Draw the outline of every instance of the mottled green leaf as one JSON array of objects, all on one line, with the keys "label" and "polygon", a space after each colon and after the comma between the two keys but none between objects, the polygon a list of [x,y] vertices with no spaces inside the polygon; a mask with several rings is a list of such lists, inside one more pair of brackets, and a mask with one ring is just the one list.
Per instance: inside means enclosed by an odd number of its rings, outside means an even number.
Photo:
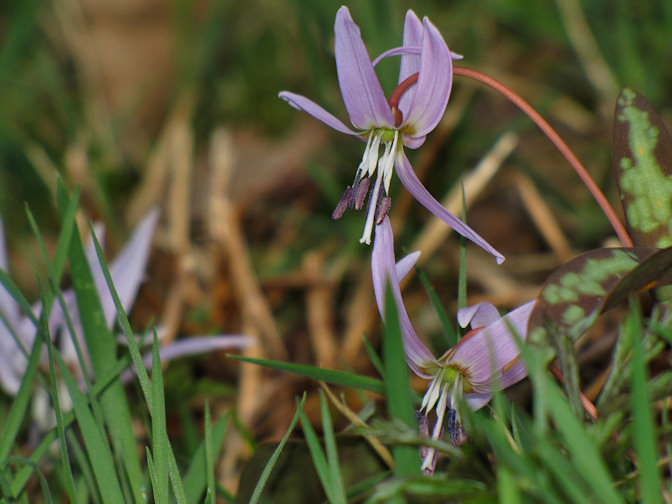
[{"label": "mottled green leaf", "polygon": [[624,282],[636,291],[658,277],[646,279],[642,275],[628,276],[646,259],[656,254],[656,248],[641,248],[622,248],[598,249],[587,252],[569,261],[550,275],[542,287],[530,319],[528,329],[531,336],[536,338],[540,329],[552,329],[552,335],[567,335],[574,341],[587,330],[604,308],[605,303],[610,297],[615,288]]},{"label": "mottled green leaf", "polygon": [[[630,248],[596,249],[580,255],[562,266],[550,275],[542,287],[529,321],[528,332],[531,341],[549,341],[556,350],[568,397],[576,414],[581,416],[583,410],[580,399],[579,374],[573,344],[595,321],[615,291],[622,292],[639,289],[658,277],[646,278],[641,274],[632,275],[632,271],[637,271],[645,259],[656,255],[656,248]],[[667,254],[668,263],[672,265],[672,255]],[[629,288],[618,288],[623,281]],[[652,276],[655,271],[648,271]]]},{"label": "mottled green leaf", "polygon": [[643,96],[627,87],[619,95],[616,106],[613,137],[613,166],[619,189],[628,228],[635,245],[663,248],[672,246],[672,138],[658,114]]}]

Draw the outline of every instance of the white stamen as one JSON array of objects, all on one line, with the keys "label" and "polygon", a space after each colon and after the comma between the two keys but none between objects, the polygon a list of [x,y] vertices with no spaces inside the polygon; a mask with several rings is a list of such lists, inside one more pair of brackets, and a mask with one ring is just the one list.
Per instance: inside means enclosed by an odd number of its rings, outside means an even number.
[{"label": "white stamen", "polygon": [[363,156],[357,171],[357,173],[360,173],[360,179],[364,177],[368,170],[368,160],[371,143],[374,135],[374,131],[372,130],[369,135]]},{"label": "white stamen", "polygon": [[378,164],[379,154],[379,150],[380,142],[382,135],[382,131],[373,137],[371,144],[367,148],[365,155],[367,155],[368,171],[368,176],[371,177],[374,173]]},{"label": "white stamen", "polygon": [[395,158],[397,154],[397,145],[399,132],[395,131],[393,140],[389,154],[387,148],[385,152],[386,158],[384,164],[384,178],[385,190],[386,194],[389,193],[389,189],[391,181],[393,170]]},{"label": "white stamen", "polygon": [[[431,438],[433,440],[438,440],[440,436],[443,427],[443,423],[447,405],[448,385],[447,383],[443,385],[440,393],[440,397],[437,406],[436,416],[437,418],[433,430]],[[430,447],[423,461],[421,468],[423,471],[432,468],[435,453],[435,449]]]},{"label": "white stamen", "polygon": [[371,234],[372,234],[377,202],[381,187],[382,175],[382,171],[379,169],[374,188],[370,194],[365,227],[364,231],[360,239],[360,243],[366,243],[367,245],[371,243]]},{"label": "white stamen", "polygon": [[425,412],[425,415],[429,413],[435,404],[439,396],[440,386],[442,381],[441,377],[441,373],[434,374],[434,376],[424,396],[422,401],[420,410]]}]

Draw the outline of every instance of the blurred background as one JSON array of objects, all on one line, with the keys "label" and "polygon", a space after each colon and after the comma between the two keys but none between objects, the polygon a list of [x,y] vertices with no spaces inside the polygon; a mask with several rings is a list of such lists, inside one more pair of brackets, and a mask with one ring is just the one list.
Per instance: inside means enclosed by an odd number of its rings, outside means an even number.
[{"label": "blurred background", "polygon": [[[376,348],[380,326],[370,284],[370,248],[357,243],[364,224],[362,214],[352,213],[333,223],[330,216],[361,159],[363,144],[331,130],[277,98],[278,91],[289,90],[309,96],[347,123],[333,60],[333,21],[340,2],[296,0],[118,0],[30,0],[0,3],[0,207],[8,244],[12,275],[30,301],[40,297],[35,275],[44,273],[36,241],[28,226],[25,205],[34,213],[48,246],[54,247],[60,229],[55,194],[57,176],[70,188],[82,187],[79,221],[84,232],[90,219],[107,224],[110,257],[123,245],[131,229],[153,205],[163,213],[146,280],[131,317],[138,329],[153,320],[168,326],[167,341],[195,334],[245,333],[258,339],[246,355],[375,373],[361,343],[364,332]],[[651,0],[516,0],[394,1],[370,0],[348,5],[372,57],[400,44],[406,8],[431,19],[453,51],[465,56],[460,64],[496,77],[530,102],[556,128],[615,205],[615,186],[611,172],[611,131],[615,98],[621,87],[630,86],[646,96],[670,125],[672,121],[672,2]],[[489,299],[505,310],[533,298],[546,275],[573,254],[614,240],[609,224],[567,163],[533,124],[505,99],[481,85],[457,76],[445,118],[420,150],[406,153],[431,193],[461,212],[460,182],[466,175],[467,222],[508,258],[502,267],[471,245],[467,247],[468,303]],[[225,486],[235,489],[244,463],[262,442],[281,438],[294,411],[294,396],[317,387],[314,382],[233,362],[220,353],[170,364],[165,372],[170,435],[178,452],[190,453],[195,445],[206,398],[217,413],[234,407],[236,435],[227,436],[219,477]],[[423,249],[422,266],[451,317],[456,309],[458,242],[393,181],[391,215],[396,232],[397,251]],[[417,277],[408,284],[407,305],[421,332],[441,351],[440,324]],[[391,57],[376,68],[388,96],[396,84],[399,60]],[[306,409],[318,409],[311,394]],[[360,397],[347,398],[355,411]],[[12,398],[0,396],[4,409]]]}]

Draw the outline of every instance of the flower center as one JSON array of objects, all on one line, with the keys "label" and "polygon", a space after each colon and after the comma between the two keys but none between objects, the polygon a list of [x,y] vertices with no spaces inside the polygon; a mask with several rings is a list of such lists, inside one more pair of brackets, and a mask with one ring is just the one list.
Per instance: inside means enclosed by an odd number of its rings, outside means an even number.
[{"label": "flower center", "polygon": [[[341,199],[331,215],[334,220],[340,219],[346,210],[350,209],[359,210],[363,207],[367,194],[370,194],[367,210],[366,224],[360,243],[370,244],[374,223],[379,224],[383,220],[390,208],[391,199],[387,196],[399,144],[399,131],[379,128],[370,130],[366,147],[352,185],[347,187]],[[370,181],[376,173],[375,181],[372,188]],[[382,154],[380,153],[381,143],[383,148]]]},{"label": "flower center", "polygon": [[[448,412],[448,424],[449,436],[453,445],[462,446],[466,440],[466,435],[460,424],[459,401],[463,393],[471,388],[468,379],[463,370],[453,366],[448,366],[441,364],[436,368],[431,382],[423,398],[419,412],[426,420],[431,411],[435,409],[436,419],[432,430],[431,439],[436,440],[440,439],[443,434],[444,419]],[[433,472],[433,468],[436,462],[436,451],[432,448],[428,448],[424,454],[422,468],[426,472]]]},{"label": "flower center", "polygon": [[[370,131],[362,160],[357,170],[353,184],[347,187],[341,199],[332,213],[332,219],[339,220],[347,209],[361,210],[367,197],[370,193],[365,228],[359,243],[370,244],[374,224],[380,224],[386,216],[391,204],[391,200],[388,195],[395,159],[401,146],[399,142],[399,128],[403,122],[403,114],[398,107],[400,99],[407,90],[417,83],[419,73],[415,73],[402,81],[392,93],[388,102],[395,120],[394,129],[382,128],[375,128]],[[370,182],[377,169],[377,174],[373,188]],[[384,153],[380,154],[381,145]]]}]

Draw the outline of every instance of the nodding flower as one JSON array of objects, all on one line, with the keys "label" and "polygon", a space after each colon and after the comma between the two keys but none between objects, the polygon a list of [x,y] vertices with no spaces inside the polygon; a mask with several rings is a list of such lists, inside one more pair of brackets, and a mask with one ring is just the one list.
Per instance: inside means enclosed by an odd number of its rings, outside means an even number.
[{"label": "nodding flower", "polygon": [[[426,17],[421,21],[413,11],[409,10],[406,15],[402,46],[386,51],[372,62],[360,34],[360,29],[354,22],[347,7],[341,7],[337,13],[335,23],[335,55],[338,79],[344,102],[354,130],[308,98],[288,91],[279,92],[279,96],[295,108],[306,112],[339,132],[355,136],[367,143],[352,185],[347,188],[331,216],[338,220],[347,209],[361,210],[368,194],[365,227],[360,242],[370,244],[374,227],[384,219],[390,207],[389,189],[393,172],[396,172],[403,186],[424,206],[456,231],[495,256],[499,263],[505,258],[475,232],[441,205],[427,190],[418,178],[404,152],[404,146],[414,150],[423,144],[427,134],[435,128],[444,114],[452,87],[452,60],[462,58],[450,51],[438,30]],[[401,56],[398,86],[387,101],[373,67],[381,60],[393,56]]]},{"label": "nodding flower", "polygon": [[[427,417],[432,410],[436,411],[436,420],[430,437],[438,440],[442,435],[444,418],[448,413],[450,437],[462,443],[467,439],[459,425],[459,405],[462,397],[471,409],[476,410],[485,405],[491,398],[493,391],[503,389],[521,380],[528,374],[520,356],[520,350],[513,333],[525,342],[527,335],[527,323],[535,301],[530,301],[502,317],[494,306],[488,303],[481,303],[459,310],[458,321],[463,328],[471,324],[471,330],[453,347],[437,358],[418,337],[410,321],[401,296],[400,282],[413,267],[420,254],[417,250],[395,263],[393,236],[389,220],[385,218],[377,227],[372,255],[372,271],[374,292],[381,316],[385,319],[384,306],[386,284],[391,287],[399,318],[407,363],[413,372],[421,377],[431,381],[421,403],[420,415],[425,432],[429,432]],[[432,448],[424,450],[422,469],[426,472],[433,472],[436,462],[436,452]]]},{"label": "nodding flower", "polygon": [[[38,331],[33,318],[21,313],[20,306],[4,285],[0,285],[0,385],[8,394],[15,395],[18,391],[28,363],[28,355]],[[143,280],[151,249],[152,240],[159,216],[158,209],[152,209],[142,220],[133,233],[128,242],[109,265],[110,275],[124,310],[129,311],[133,305]],[[75,337],[80,344],[87,369],[89,364],[89,356],[74,291],[69,289],[63,292],[65,307],[70,318],[75,334],[69,334],[67,318],[60,304],[55,303],[49,315],[48,330],[64,360],[79,378],[83,375],[74,342]],[[243,347],[251,344],[251,339],[244,336],[233,335],[194,337],[176,341],[160,349],[160,358],[165,361],[187,355],[208,352],[222,349]],[[116,320],[117,310],[95,250],[93,243],[88,243],[85,252],[107,326],[112,329]],[[0,269],[8,272],[9,264],[2,221],[0,219]],[[39,318],[43,308],[39,301],[31,307],[35,319]],[[97,225],[94,230],[102,246],[104,234],[102,227]],[[151,366],[151,353],[142,359],[147,367]],[[48,403],[48,398],[45,394],[43,398]],[[163,332],[159,327],[159,335]]]}]

